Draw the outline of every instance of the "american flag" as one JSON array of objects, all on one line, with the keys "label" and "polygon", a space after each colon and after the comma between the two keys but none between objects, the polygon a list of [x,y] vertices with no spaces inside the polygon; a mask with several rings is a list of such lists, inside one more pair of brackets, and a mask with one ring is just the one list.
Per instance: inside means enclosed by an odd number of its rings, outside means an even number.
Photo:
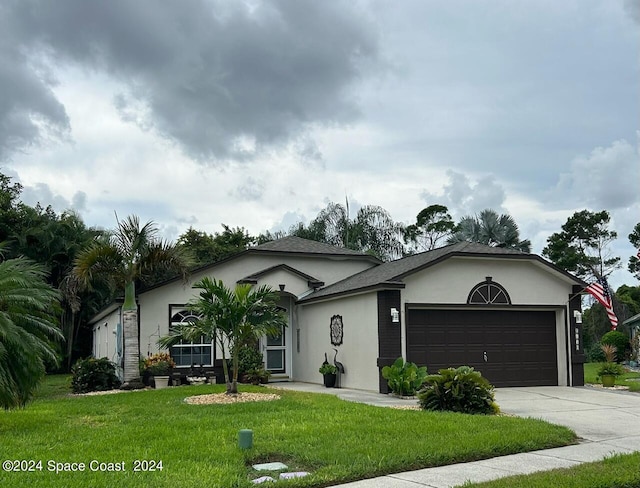
[{"label": "american flag", "polygon": [[598,302],[605,308],[613,330],[617,329],[618,320],[613,309],[611,297],[611,291],[604,277],[587,286],[585,290],[595,297]]}]

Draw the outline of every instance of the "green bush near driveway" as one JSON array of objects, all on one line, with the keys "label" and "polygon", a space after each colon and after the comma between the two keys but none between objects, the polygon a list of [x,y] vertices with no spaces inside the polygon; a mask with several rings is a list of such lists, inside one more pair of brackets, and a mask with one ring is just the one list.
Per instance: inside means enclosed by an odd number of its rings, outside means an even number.
[{"label": "green bush near driveway", "polygon": [[[256,462],[282,461],[294,469],[313,473],[307,478],[287,482],[287,486],[324,486],[396,472],[559,446],[575,442],[575,434],[568,429],[538,420],[504,416],[481,416],[384,408],[343,401],[332,395],[314,394],[260,387],[242,386],[241,391],[279,394],[281,399],[269,402],[238,403],[230,405],[188,405],[183,400],[192,395],[225,392],[225,385],[186,386],[157,390],[146,390],[94,396],[71,396],[61,392],[59,377],[53,377],[54,387],[43,389],[40,396],[25,409],[0,413],[1,459],[34,459],[43,461],[45,470],[33,472],[0,472],[0,486],[103,487],[250,487],[250,478],[262,476],[249,467]],[[125,472],[64,472],[55,474],[46,470],[47,461],[89,463],[93,460],[100,462],[126,462]],[[134,460],[162,461],[162,471],[132,472]],[[245,451],[238,449],[239,429],[253,429],[254,447]]]}]

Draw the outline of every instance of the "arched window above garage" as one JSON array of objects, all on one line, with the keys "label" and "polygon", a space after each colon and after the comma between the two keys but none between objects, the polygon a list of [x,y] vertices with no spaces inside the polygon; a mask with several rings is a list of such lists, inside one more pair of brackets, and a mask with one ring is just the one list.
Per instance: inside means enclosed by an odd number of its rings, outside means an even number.
[{"label": "arched window above garage", "polygon": [[485,281],[478,284],[473,288],[469,294],[467,302],[469,304],[478,304],[485,305],[489,304],[504,305],[508,305],[512,303],[506,290],[500,284],[493,282],[491,277],[487,277]]}]

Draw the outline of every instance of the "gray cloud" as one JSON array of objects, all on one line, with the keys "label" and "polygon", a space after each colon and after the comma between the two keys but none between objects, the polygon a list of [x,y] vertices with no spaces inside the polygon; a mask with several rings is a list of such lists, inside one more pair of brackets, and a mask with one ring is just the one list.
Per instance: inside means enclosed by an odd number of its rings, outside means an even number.
[{"label": "gray cloud", "polygon": [[254,3],[194,0],[189,3],[117,0],[106,2],[27,0],[14,0],[0,9],[4,27],[10,26],[3,37],[7,44],[19,46],[0,72],[2,87],[24,88],[13,106],[0,105],[0,121],[7,126],[0,129],[0,143],[5,152],[37,142],[42,129],[30,120],[35,113],[54,130],[67,131],[69,125],[63,108],[51,93],[49,83],[28,67],[39,55],[53,65],[69,63],[105,72],[127,88],[113,100],[122,117],[146,128],[150,127],[179,143],[188,155],[203,160],[252,157],[253,153],[237,149],[237,141],[246,138],[255,141],[256,149],[280,145],[298,136],[312,125],[330,125],[353,121],[360,113],[353,94],[354,83],[378,60],[377,38],[364,13],[350,2],[285,1],[281,0]]},{"label": "gray cloud", "polygon": [[30,206],[34,206],[39,203],[43,207],[51,206],[56,212],[60,212],[71,209],[80,212],[84,212],[87,208],[87,196],[85,192],[79,191],[74,194],[71,201],[58,194],[54,194],[49,185],[42,183],[38,183],[34,186],[24,186],[21,195],[20,200]]},{"label": "gray cloud", "polygon": [[637,0],[625,0],[624,5],[625,9],[628,14],[635,22],[640,24],[640,2]]},{"label": "gray cloud", "polygon": [[576,202],[583,202],[595,208],[615,209],[628,207],[640,201],[637,187],[640,180],[640,146],[635,147],[625,140],[614,141],[609,147],[597,147],[587,156],[576,157],[571,163],[569,172],[560,174],[559,181],[554,191],[555,198],[561,201]]},{"label": "gray cloud", "polygon": [[252,177],[248,177],[245,183],[234,190],[230,192],[230,194],[242,200],[247,201],[256,201],[260,200],[265,190],[265,186],[262,182],[257,180]]},{"label": "gray cloud", "polygon": [[506,197],[505,190],[495,179],[492,175],[486,176],[478,180],[474,185],[466,175],[449,169],[447,173],[449,181],[443,187],[442,193],[436,194],[425,190],[420,194],[428,205],[436,203],[445,205],[454,216],[460,217],[474,214],[484,209],[489,208],[501,213],[505,211],[502,206]]},{"label": "gray cloud", "polygon": [[43,65],[39,65],[37,58],[30,59],[25,55],[22,43],[14,38],[10,19],[3,15],[3,8],[0,7],[0,78],[0,88],[2,92],[0,99],[0,161],[8,160],[13,152],[23,150],[51,139],[61,139],[68,135],[70,127],[68,117],[63,106],[55,97],[51,89],[55,82],[50,73]]}]

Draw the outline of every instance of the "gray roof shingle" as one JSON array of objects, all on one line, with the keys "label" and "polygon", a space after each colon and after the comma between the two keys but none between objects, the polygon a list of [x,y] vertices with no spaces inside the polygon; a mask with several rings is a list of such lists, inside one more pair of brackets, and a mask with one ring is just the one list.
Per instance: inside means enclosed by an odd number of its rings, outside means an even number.
[{"label": "gray roof shingle", "polygon": [[529,254],[516,250],[494,247],[472,242],[460,242],[446,246],[379,265],[351,276],[341,281],[321,289],[300,300],[302,303],[331,296],[345,294],[379,287],[404,288],[403,278],[420,270],[455,255],[496,256],[539,260],[553,268],[556,267],[534,254]]},{"label": "gray roof shingle", "polygon": [[339,247],[324,243],[310,240],[294,236],[288,236],[283,238],[269,242],[250,248],[253,251],[265,251],[289,253],[310,254],[314,254],[355,257],[360,257],[382,262],[371,255],[345,248]]}]

